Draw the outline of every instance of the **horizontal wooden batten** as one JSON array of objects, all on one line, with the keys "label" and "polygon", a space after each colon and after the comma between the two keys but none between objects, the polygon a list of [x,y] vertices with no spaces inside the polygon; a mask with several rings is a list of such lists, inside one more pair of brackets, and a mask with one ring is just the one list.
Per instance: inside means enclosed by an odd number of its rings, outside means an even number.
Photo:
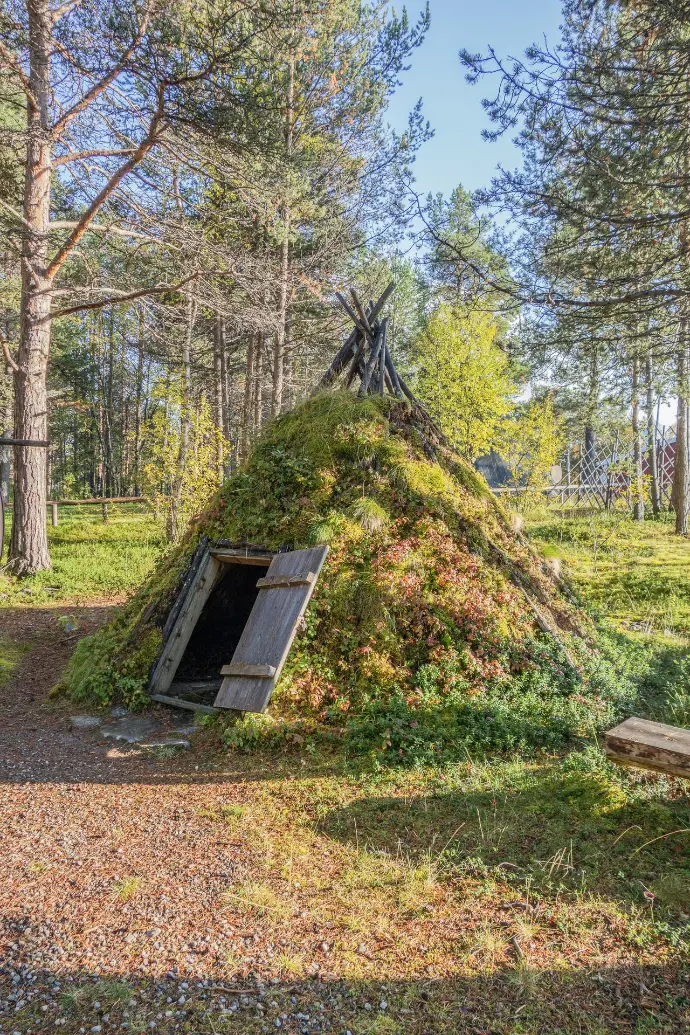
[{"label": "horizontal wooden batten", "polygon": [[616,763],[645,769],[686,778],[690,778],[690,730],[683,729],[635,717],[632,717],[605,733],[605,750],[608,757]]},{"label": "horizontal wooden batten", "polygon": [[260,678],[272,678],[276,675],[276,670],[275,666],[264,664],[252,664],[237,662],[235,663],[231,662],[221,668],[221,676],[255,677]]},{"label": "horizontal wooden batten", "polygon": [[316,580],[317,575],[313,572],[309,572],[293,575],[279,575],[281,574],[269,575],[259,579],[256,584],[258,588],[271,588],[290,587],[302,585],[312,585]]},{"label": "horizontal wooden batten", "polygon": [[269,566],[273,558],[274,554],[270,553],[260,554],[255,553],[249,554],[239,550],[220,548],[213,548],[209,551],[212,557],[222,564],[236,564],[253,565],[265,567]]}]

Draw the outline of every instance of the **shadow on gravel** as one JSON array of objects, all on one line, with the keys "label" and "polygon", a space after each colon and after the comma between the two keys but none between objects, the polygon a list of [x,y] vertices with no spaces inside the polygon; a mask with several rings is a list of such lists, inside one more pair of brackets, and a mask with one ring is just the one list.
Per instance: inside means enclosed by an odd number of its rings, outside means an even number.
[{"label": "shadow on gravel", "polygon": [[94,975],[35,969],[28,973],[15,963],[0,976],[0,1031],[22,1035],[50,1032],[155,1032],[159,1035],[282,1032],[304,1035],[328,1032],[356,1035],[450,1035],[457,1033],[488,1035],[684,1035],[690,1030],[690,973],[672,966],[638,966],[590,971],[544,971],[523,964],[475,976],[436,980],[417,979],[389,981],[343,980],[336,977],[258,982],[221,969],[195,978],[171,974],[159,978],[117,973]]}]

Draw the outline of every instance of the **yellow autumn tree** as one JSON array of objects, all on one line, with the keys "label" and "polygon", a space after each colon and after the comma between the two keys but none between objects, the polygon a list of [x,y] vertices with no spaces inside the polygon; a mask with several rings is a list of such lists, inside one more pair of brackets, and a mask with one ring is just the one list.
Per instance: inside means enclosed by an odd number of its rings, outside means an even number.
[{"label": "yellow autumn tree", "polygon": [[[167,521],[173,487],[179,471],[182,395],[180,383],[176,380],[162,379],[151,392],[156,405],[142,429],[142,483],[145,493],[154,503],[158,516]],[[214,421],[210,403],[202,393],[189,412],[189,443],[181,481],[179,527],[184,528],[190,517],[204,507],[219,484],[217,459],[219,431]]]},{"label": "yellow autumn tree", "polygon": [[531,506],[543,498],[543,488],[549,484],[550,470],[561,457],[565,444],[564,419],[555,412],[551,395],[547,394],[542,398],[534,399],[522,406],[511,421],[506,422],[503,439],[500,445],[500,451],[511,472],[513,483],[525,490],[520,501],[523,508]]},{"label": "yellow autumn tree", "polygon": [[415,385],[420,398],[458,451],[470,462],[499,445],[502,421],[512,409],[512,398],[516,389],[509,372],[508,357],[496,342],[497,326],[491,315],[470,307],[453,307],[443,304],[430,318],[424,330],[415,343],[414,356],[417,367]]}]

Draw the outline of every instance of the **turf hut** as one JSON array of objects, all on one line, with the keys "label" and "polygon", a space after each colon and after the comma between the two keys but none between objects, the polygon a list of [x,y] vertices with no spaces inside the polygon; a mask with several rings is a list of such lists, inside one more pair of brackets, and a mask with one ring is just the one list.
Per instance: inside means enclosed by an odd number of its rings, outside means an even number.
[{"label": "turf hut", "polygon": [[585,676],[581,616],[551,572],[511,524],[481,476],[455,454],[395,369],[387,343],[382,301],[363,307],[353,293],[352,304],[342,299],[355,327],[311,398],[269,424],[239,471],[227,481],[178,545],[109,625],[78,647],[67,676],[72,695],[143,704],[151,694],[268,715],[236,723],[226,736],[236,744],[277,737],[300,742],[308,735],[345,738],[351,747],[407,758],[462,753],[468,748],[555,747],[567,736],[612,718],[595,682]]}]

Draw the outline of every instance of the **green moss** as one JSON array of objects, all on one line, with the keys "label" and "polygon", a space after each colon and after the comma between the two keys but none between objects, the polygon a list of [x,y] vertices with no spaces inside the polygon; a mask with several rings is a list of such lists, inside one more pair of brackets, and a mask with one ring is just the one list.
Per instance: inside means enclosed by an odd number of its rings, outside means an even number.
[{"label": "green moss", "polygon": [[142,700],[150,665],[160,647],[160,635],[173,595],[201,536],[293,549],[328,541],[330,552],[305,622],[272,700],[270,722],[233,727],[232,742],[255,742],[265,728],[267,740],[306,721],[330,736],[345,735],[356,748],[406,759],[419,756],[421,734],[404,732],[424,729],[427,743],[437,741],[445,752],[460,752],[470,742],[483,749],[555,745],[590,721],[584,716],[597,711],[586,690],[582,705],[574,697],[584,689],[563,667],[562,647],[544,650],[536,644],[534,616],[511,576],[531,586],[555,617],[576,626],[578,616],[544,576],[533,554],[513,536],[502,513],[487,499],[484,483],[470,474],[462,460],[443,449],[435,463],[426,456],[405,406],[392,399],[359,399],[344,392],[317,396],[269,425],[241,470],[224,485],[201,518],[109,626],[78,649],[66,680],[70,693],[79,698]]},{"label": "green moss", "polygon": [[146,702],[149,669],[162,647],[162,638],[160,630],[150,626],[133,642],[123,631],[121,622],[116,621],[100,630],[95,634],[80,641],[70,661],[65,677],[63,686],[77,702],[107,704],[118,699],[131,708],[137,708]]}]

